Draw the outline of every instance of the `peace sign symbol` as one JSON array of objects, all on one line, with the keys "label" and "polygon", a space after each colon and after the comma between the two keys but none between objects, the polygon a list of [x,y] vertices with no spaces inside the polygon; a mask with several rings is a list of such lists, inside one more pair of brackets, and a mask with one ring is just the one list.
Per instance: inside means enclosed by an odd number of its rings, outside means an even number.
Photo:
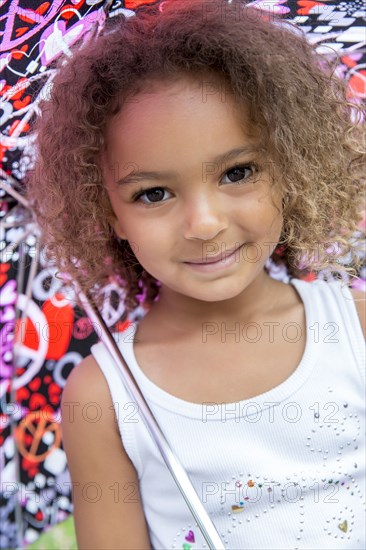
[{"label": "peace sign symbol", "polygon": [[[27,459],[36,462],[41,462],[56,448],[60,447],[61,435],[60,425],[54,421],[48,412],[42,411],[34,411],[26,415],[17,428],[16,433],[17,446],[22,456]],[[40,452],[41,442],[46,443],[49,439],[50,444],[46,451]],[[31,434],[32,440],[28,448],[26,443],[26,439],[27,432]]]}]

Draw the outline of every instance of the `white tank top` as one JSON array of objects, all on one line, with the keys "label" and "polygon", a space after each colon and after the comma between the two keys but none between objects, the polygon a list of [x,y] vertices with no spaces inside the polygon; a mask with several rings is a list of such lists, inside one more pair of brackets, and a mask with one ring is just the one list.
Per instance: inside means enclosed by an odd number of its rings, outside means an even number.
[{"label": "white tank top", "polygon": [[[141,370],[134,355],[133,338],[137,326],[134,322],[127,330],[114,336],[156,419],[181,464],[185,469],[227,549],[249,550],[312,549],[365,549],[365,342],[355,305],[348,287],[338,282],[313,281],[308,283],[294,278],[291,282],[301,296],[305,307],[307,338],[304,354],[297,368],[284,382],[265,393],[243,401],[227,404],[196,404],[175,397],[154,384]],[[207,546],[188,508],[140,416],[137,405],[132,401],[102,343],[97,343],[91,350],[107,380],[115,409],[123,445],[138,474],[141,496],[153,549],[197,550]]]}]

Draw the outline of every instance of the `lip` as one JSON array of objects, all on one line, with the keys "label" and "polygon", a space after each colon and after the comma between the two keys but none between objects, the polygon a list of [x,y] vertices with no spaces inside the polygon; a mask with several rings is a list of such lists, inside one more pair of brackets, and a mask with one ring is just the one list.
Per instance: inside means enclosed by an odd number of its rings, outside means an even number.
[{"label": "lip", "polygon": [[186,260],[184,263],[200,265],[213,264],[223,261],[227,258],[233,255],[236,251],[240,249],[243,245],[241,245],[234,248],[230,249],[226,251],[222,254],[218,254],[214,256],[211,256],[210,259],[203,260],[201,259],[203,258],[199,259]]},{"label": "lip", "polygon": [[220,256],[218,260],[213,262],[184,262],[189,268],[197,272],[206,273],[212,273],[229,268],[231,266],[237,261],[237,253],[241,250],[244,244],[232,251]]}]

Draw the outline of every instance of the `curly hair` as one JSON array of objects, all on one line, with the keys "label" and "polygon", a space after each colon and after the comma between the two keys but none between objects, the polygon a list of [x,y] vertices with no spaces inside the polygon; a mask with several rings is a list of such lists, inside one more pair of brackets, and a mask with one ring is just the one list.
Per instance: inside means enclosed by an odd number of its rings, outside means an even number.
[{"label": "curly hair", "polygon": [[[229,85],[238,106],[245,105],[266,149],[268,157],[281,175],[284,223],[279,245],[271,258],[275,263],[284,262],[291,277],[300,276],[309,265],[313,271],[331,267],[354,276],[360,255],[358,235],[365,181],[362,169],[365,160],[364,121],[362,108],[351,101],[347,83],[336,75],[334,64],[315,51],[300,28],[272,14],[266,14],[242,1],[208,0],[170,1],[143,8],[131,17],[118,16],[108,20],[102,33],[92,42],[74,45],[72,57],[59,62],[49,98],[40,103],[41,115],[36,122],[37,150],[36,170],[27,185],[27,194],[43,234],[43,241],[52,252],[57,264],[80,282],[83,289],[95,293],[112,277],[116,277],[125,290],[126,309],[131,310],[139,304],[142,295],[146,304],[151,304],[159,294],[159,282],[142,268],[128,243],[117,238],[112,228],[113,213],[103,181],[99,158],[105,143],[104,133],[107,124],[123,107],[124,101],[147,88],[152,80],[170,81],[186,73],[202,80],[202,75],[218,77]],[[353,258],[348,266],[339,261],[339,255]],[[336,243],[337,253],[329,254],[329,246]]]}]

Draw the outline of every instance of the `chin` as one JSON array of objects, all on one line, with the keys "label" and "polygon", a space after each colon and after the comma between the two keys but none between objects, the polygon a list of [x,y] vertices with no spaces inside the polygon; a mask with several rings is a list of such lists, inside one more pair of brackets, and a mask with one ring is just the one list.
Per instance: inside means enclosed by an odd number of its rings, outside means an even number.
[{"label": "chin", "polygon": [[241,288],[236,290],[232,288],[225,288],[227,289],[217,290],[208,289],[201,292],[192,293],[192,289],[187,295],[194,299],[199,300],[206,302],[219,302],[232,299],[237,297],[245,289]]}]

